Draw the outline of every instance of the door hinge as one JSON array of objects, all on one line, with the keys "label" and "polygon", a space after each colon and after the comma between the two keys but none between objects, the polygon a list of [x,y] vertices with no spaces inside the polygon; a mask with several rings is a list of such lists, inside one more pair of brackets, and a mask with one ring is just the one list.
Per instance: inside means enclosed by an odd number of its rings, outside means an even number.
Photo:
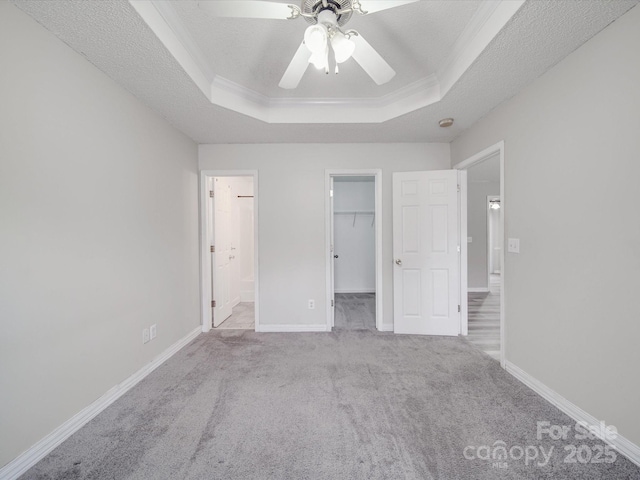
[{"label": "door hinge", "polygon": [[211,246],[210,248],[210,252],[213,253],[215,253],[215,246]]},{"label": "door hinge", "polygon": [[461,190],[461,185],[458,184],[457,187],[457,191],[460,192]]},{"label": "door hinge", "polygon": [[334,307],[334,301],[332,298],[331,303],[331,307]]},{"label": "door hinge", "polygon": [[209,193],[209,195],[212,199],[214,196],[214,192],[212,189]]},{"label": "door hinge", "polygon": [[214,300],[212,300],[211,305],[212,308],[215,308],[216,306],[216,301]]},{"label": "door hinge", "polygon": [[461,305],[458,305],[458,311],[460,314],[461,310]]}]

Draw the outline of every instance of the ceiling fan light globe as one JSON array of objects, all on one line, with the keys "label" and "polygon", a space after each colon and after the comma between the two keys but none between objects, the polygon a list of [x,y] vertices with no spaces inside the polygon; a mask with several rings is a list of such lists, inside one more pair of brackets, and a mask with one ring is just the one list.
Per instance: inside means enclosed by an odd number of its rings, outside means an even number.
[{"label": "ceiling fan light globe", "polygon": [[312,54],[309,60],[309,63],[313,64],[315,68],[320,69],[326,69],[327,65],[327,52],[325,47],[325,50],[321,52],[317,52]]},{"label": "ceiling fan light globe", "polygon": [[316,24],[317,25],[312,25],[307,28],[304,35],[304,40],[305,44],[310,51],[315,54],[324,52],[327,46],[327,30],[324,25]]},{"label": "ceiling fan light globe", "polygon": [[335,55],[335,59],[337,63],[342,63],[349,59],[352,55],[355,49],[355,43],[340,32],[337,32],[331,40],[331,44]]}]

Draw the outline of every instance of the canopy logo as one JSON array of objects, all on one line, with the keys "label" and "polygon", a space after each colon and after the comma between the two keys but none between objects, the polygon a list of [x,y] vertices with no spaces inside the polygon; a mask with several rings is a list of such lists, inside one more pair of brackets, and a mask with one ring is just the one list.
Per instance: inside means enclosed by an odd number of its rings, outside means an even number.
[{"label": "canopy logo", "polygon": [[[618,458],[613,445],[594,442],[584,443],[572,443],[564,445],[562,450],[555,450],[557,445],[550,444],[528,445],[524,446],[518,445],[509,446],[503,440],[497,440],[492,445],[468,446],[464,448],[463,455],[468,460],[478,460],[491,462],[493,468],[508,468],[508,461],[522,461],[526,466],[535,467],[543,467],[549,464],[554,454],[563,455],[562,462],[580,464],[613,463]],[[537,426],[536,439],[542,441],[546,440],[557,441],[580,441],[601,439],[607,442],[616,438],[618,434],[615,426],[607,426],[604,421],[596,425],[590,425],[585,422],[578,422],[574,425],[553,425],[547,421],[538,421]]]}]

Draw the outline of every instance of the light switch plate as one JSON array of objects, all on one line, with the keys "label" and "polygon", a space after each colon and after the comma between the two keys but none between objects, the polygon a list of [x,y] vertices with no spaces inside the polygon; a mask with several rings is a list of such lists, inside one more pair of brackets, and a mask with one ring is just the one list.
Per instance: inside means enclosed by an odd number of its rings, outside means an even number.
[{"label": "light switch plate", "polygon": [[511,253],[520,253],[519,243],[519,239],[517,238],[508,238],[508,252]]}]

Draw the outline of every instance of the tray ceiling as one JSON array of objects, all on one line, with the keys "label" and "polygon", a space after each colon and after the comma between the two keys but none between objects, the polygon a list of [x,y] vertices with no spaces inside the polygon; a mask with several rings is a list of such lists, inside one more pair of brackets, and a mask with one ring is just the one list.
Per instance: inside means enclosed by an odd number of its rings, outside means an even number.
[{"label": "tray ceiling", "polygon": [[[389,142],[448,141],[541,74],[638,2],[633,0],[575,2],[539,1],[448,1],[424,0],[366,16],[353,16],[346,27],[358,30],[398,73],[385,85],[377,86],[352,59],[341,65],[340,75],[327,75],[309,66],[297,90],[283,90],[277,84],[302,39],[307,23],[303,20],[270,20],[235,18],[212,18],[194,1],[106,0],[81,2],[69,0],[14,0],[14,3],[198,143],[337,142]],[[437,121],[444,117],[455,117],[456,125],[448,129],[438,128]]]}]

